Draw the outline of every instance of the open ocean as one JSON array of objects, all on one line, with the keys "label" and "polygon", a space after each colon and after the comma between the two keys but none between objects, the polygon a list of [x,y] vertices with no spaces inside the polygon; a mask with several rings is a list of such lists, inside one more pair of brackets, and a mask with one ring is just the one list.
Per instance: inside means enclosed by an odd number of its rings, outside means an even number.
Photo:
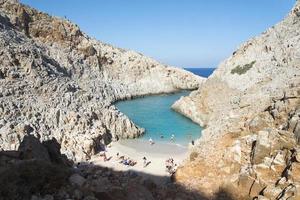
[{"label": "open ocean", "polygon": [[207,77],[212,74],[215,69],[216,68],[184,68],[184,69],[189,71],[195,74],[200,76]]}]

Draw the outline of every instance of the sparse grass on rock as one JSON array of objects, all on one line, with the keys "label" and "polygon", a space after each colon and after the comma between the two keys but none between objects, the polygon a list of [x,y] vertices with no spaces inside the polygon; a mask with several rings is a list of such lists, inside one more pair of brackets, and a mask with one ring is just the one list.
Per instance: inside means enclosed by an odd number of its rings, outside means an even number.
[{"label": "sparse grass on rock", "polygon": [[245,64],[245,65],[241,67],[240,65],[236,66],[235,68],[231,70],[231,74],[235,74],[235,73],[239,75],[245,74],[247,71],[251,69],[256,62],[257,61],[252,61],[251,63]]}]

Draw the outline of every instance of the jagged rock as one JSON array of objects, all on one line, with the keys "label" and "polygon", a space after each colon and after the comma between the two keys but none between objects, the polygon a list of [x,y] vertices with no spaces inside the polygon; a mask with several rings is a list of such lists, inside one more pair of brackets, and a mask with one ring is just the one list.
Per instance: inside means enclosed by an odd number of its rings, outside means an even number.
[{"label": "jagged rock", "polygon": [[[199,140],[195,141],[192,152],[197,152],[197,159],[187,161],[184,166],[178,169],[175,175],[175,180],[183,185],[211,195],[217,192],[219,188],[227,186],[237,199],[245,199],[243,195],[250,194],[247,198],[251,199],[261,194],[263,187],[276,184],[281,177],[285,177],[294,185],[299,185],[298,172],[296,158],[293,152],[299,148],[299,135],[298,126],[299,122],[300,88],[300,41],[300,35],[298,31],[300,27],[300,19],[298,13],[300,6],[300,1],[298,0],[291,12],[280,22],[260,35],[251,39],[240,46],[229,58],[222,62],[210,77],[200,87],[197,91],[192,92],[189,96],[180,98],[172,107],[201,125],[205,127]],[[240,155],[235,151],[230,151],[234,145],[235,141],[240,141]],[[234,157],[239,158],[239,167],[233,167]],[[255,186],[260,185],[255,191],[250,189],[252,182]],[[297,198],[297,191],[290,198]],[[281,193],[284,189],[275,188]],[[206,170],[199,170],[206,166]],[[240,170],[247,169],[245,173]],[[294,164],[296,170],[292,170]]]},{"label": "jagged rock", "polygon": [[260,183],[260,182],[250,175],[244,172],[244,173],[239,176],[238,183],[244,191],[242,192],[246,192],[247,190],[248,195],[252,196],[257,194],[264,189],[264,185]]},{"label": "jagged rock", "polygon": [[263,192],[264,196],[270,199],[276,199],[282,191],[283,190],[279,187],[275,187],[274,185],[270,185],[266,187]]},{"label": "jagged rock", "polygon": [[265,131],[260,131],[258,134],[257,141],[256,139],[254,151],[253,162],[255,164],[261,163],[264,158],[269,155],[270,155],[271,151],[271,144],[269,140],[269,132]]},{"label": "jagged rock", "polygon": [[294,151],[296,151],[296,156],[295,154],[296,161],[300,163],[300,148],[298,148]]},{"label": "jagged rock", "polygon": [[293,163],[291,168],[290,177],[290,178],[294,180],[295,183],[298,183],[300,175],[300,163],[294,162]]},{"label": "jagged rock", "polygon": [[42,142],[54,138],[60,143],[62,152],[72,159],[78,161],[85,161],[107,144],[112,140],[138,137],[143,134],[144,129],[138,127],[129,119],[112,105],[116,101],[151,94],[169,93],[182,89],[196,89],[206,80],[187,71],[162,65],[154,60],[135,52],[116,48],[90,38],[80,30],[78,26],[67,20],[50,16],[22,4],[17,1],[6,1],[2,0],[0,6],[0,95],[0,118],[5,120],[4,124],[0,126],[0,146],[6,150],[16,150],[25,134],[39,135]]},{"label": "jagged rock", "polygon": [[257,200],[270,200],[270,199],[264,196],[260,195],[258,197],[257,195]]},{"label": "jagged rock", "polygon": [[249,122],[249,130],[254,133],[258,131],[262,130],[267,127],[268,127],[269,124],[273,122],[272,121],[271,116],[267,113],[262,113],[262,114],[255,117]]},{"label": "jagged rock", "polygon": [[[17,150],[26,134],[38,135],[41,142],[54,138],[60,143],[62,152],[74,160],[86,160],[105,143],[118,138],[132,138],[140,136],[145,131],[137,126],[112,105],[115,101],[150,94],[168,93],[183,89],[199,89],[191,93],[189,97],[183,97],[172,107],[205,127],[200,140],[196,141],[192,151],[197,153],[197,158],[187,162],[185,166],[179,168],[174,178],[180,184],[199,190],[212,196],[225,184],[234,196],[252,198],[262,193],[273,197],[279,192],[279,196],[293,195],[297,198],[299,187],[299,167],[298,158],[294,151],[299,148],[295,141],[299,139],[299,102],[300,86],[299,33],[300,25],[299,12],[300,4],[297,0],[295,7],[283,21],[242,45],[230,58],[220,64],[217,70],[206,81],[182,70],[165,66],[151,59],[134,52],[116,48],[89,38],[75,25],[65,19],[55,18],[13,1],[0,0],[0,118],[2,119],[0,127],[0,146],[5,150]],[[51,160],[61,162],[57,155],[57,145],[45,146],[36,143],[38,148],[33,151],[41,149],[41,155],[31,154],[30,145],[23,147],[26,158],[35,158],[40,161],[12,168],[19,173],[24,173],[20,168],[29,167],[31,173],[28,179],[31,185],[24,183],[25,191],[15,191],[14,173],[2,173],[0,177],[7,185],[1,185],[0,189],[7,188],[1,195],[14,195],[22,193],[28,196],[28,191],[36,191],[31,186],[51,178],[47,189],[57,189],[68,184],[69,173],[51,165]],[[154,199],[152,193],[141,185],[137,185],[129,195],[130,199],[139,198]],[[73,186],[69,186],[72,194],[72,187],[90,185],[91,176],[86,179],[77,173]],[[107,192],[84,194],[83,199],[96,199],[96,195],[103,198],[113,198]],[[121,188],[127,184],[123,182],[111,192],[119,196],[126,196],[126,192]],[[276,183],[281,177],[285,177],[290,185],[281,184],[275,187]],[[105,172],[100,177],[113,176],[112,172]],[[170,195],[175,198],[174,190],[163,197]],[[186,198],[187,194],[179,194],[179,198]],[[6,153],[3,163],[7,161],[8,157]],[[109,185],[110,180],[101,180]],[[48,161],[42,164],[40,158]],[[84,171],[89,169],[79,168]]]}]

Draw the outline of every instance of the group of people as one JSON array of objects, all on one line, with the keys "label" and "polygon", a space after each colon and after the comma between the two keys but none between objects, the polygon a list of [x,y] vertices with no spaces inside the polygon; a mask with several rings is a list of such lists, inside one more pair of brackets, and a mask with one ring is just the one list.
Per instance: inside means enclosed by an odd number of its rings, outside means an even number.
[{"label": "group of people", "polygon": [[137,162],[129,158],[130,157],[125,158],[125,156],[120,156],[118,152],[116,155],[116,156],[118,160],[121,160],[118,162],[126,166],[134,166],[138,163]]},{"label": "group of people", "polygon": [[[172,175],[176,172],[177,168],[177,164],[174,163],[174,159],[172,158],[170,158],[165,161],[165,163],[166,171],[171,175]],[[130,157],[125,158],[125,156],[120,156],[120,155],[118,152],[116,155],[116,158],[119,162],[120,163],[126,166],[135,166],[137,163],[137,161],[135,161],[129,158]],[[103,157],[104,162],[108,161],[113,157],[107,158],[106,153],[107,152],[103,151],[99,153],[100,157]],[[148,158],[145,157],[143,157],[143,166],[144,168],[148,166],[148,165],[152,162],[146,159]]]},{"label": "group of people", "polygon": [[[175,136],[173,133],[170,138],[171,143],[172,142],[175,142]],[[150,145],[154,145],[155,143],[151,137],[150,136],[149,141]],[[162,140],[164,137],[164,135],[161,134],[160,137]]]},{"label": "group of people", "polygon": [[177,164],[174,163],[174,159],[172,158],[168,158],[170,159],[167,159],[165,163],[166,167],[166,171],[171,175],[175,173],[177,168]]},{"label": "group of people", "polygon": [[[137,161],[135,161],[129,158],[130,157],[125,158],[125,156],[120,156],[120,155],[118,152],[116,155],[116,158],[119,162],[120,163],[126,166],[135,166],[137,163]],[[105,162],[110,160],[112,157],[107,158],[106,151],[101,151],[99,154],[100,157],[103,157],[103,161]],[[143,157],[143,166],[144,168],[148,166],[151,162],[152,161],[148,161],[146,157]]]}]

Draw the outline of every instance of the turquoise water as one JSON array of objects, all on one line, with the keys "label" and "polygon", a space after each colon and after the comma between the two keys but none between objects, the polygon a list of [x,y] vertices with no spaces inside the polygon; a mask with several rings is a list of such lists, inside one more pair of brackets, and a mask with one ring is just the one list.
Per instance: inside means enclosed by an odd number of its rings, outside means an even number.
[{"label": "turquoise water", "polygon": [[[124,101],[120,101],[115,104],[119,110],[125,114],[136,124],[141,127],[145,128],[146,132],[140,139],[145,140],[149,140],[150,137],[156,142],[174,143],[186,146],[190,142],[200,137],[201,133],[201,127],[193,122],[189,119],[179,114],[171,109],[171,105],[182,96],[187,96],[189,93],[189,91],[183,91],[178,93],[166,95],[162,95],[150,96]],[[174,141],[171,141],[172,134],[174,134]],[[163,135],[163,138],[160,136]]]}]

